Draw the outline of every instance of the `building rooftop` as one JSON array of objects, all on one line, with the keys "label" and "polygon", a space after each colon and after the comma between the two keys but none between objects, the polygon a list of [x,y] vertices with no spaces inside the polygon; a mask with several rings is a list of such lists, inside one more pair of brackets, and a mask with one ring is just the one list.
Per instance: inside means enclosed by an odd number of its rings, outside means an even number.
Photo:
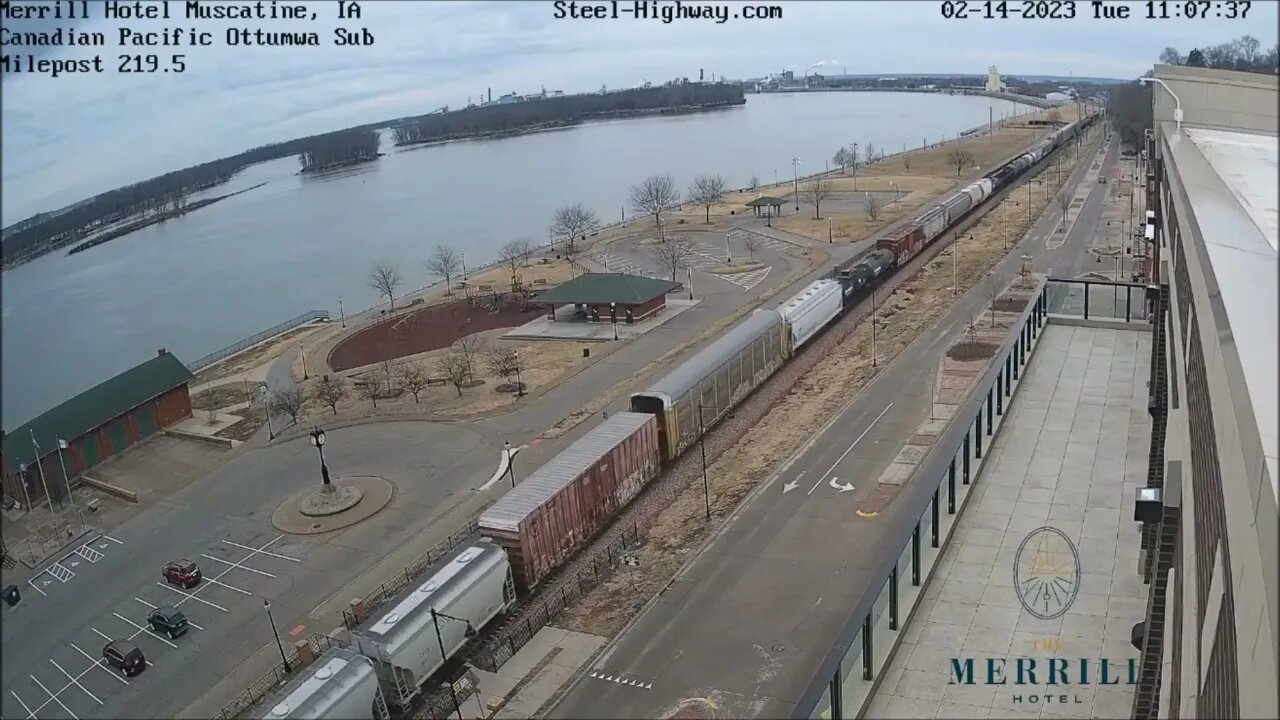
[{"label": "building rooftop", "polygon": [[623,273],[587,273],[556,287],[537,294],[534,298],[536,302],[554,304],[580,303],[585,304],[605,304],[613,302],[634,305],[643,304],[680,287],[679,283]]},{"label": "building rooftop", "polygon": [[1277,486],[1277,438],[1280,433],[1277,404],[1277,379],[1280,375],[1275,330],[1280,319],[1280,297],[1277,280],[1277,136],[1187,127],[1180,134],[1173,123],[1165,123],[1164,130],[1174,165],[1184,187],[1212,267],[1213,278],[1226,314],[1247,388],[1247,398],[1236,398],[1236,403],[1251,402],[1274,494],[1280,495]]},{"label": "building rooftop", "polygon": [[156,357],[115,376],[51,409],[3,435],[3,453],[13,467],[36,460],[36,450],[32,443],[33,435],[39,445],[41,457],[56,451],[59,439],[71,441],[142,404],[190,381],[193,375],[175,356],[161,349]]}]

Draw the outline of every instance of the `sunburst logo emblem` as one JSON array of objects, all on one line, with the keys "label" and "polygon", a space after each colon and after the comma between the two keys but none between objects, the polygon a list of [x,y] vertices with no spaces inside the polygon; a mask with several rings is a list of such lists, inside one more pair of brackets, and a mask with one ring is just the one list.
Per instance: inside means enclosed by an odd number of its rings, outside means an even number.
[{"label": "sunburst logo emblem", "polygon": [[1079,591],[1081,576],[1080,559],[1076,548],[1071,540],[1057,528],[1045,526],[1032,531],[1019,546],[1014,563],[1014,585],[1021,604],[1030,614],[1041,619],[1054,619],[1064,614],[1074,601]]}]

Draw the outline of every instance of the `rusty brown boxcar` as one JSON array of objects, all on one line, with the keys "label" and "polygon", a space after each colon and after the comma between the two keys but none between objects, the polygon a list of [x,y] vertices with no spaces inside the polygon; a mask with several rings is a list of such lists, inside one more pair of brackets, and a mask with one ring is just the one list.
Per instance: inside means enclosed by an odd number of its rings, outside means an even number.
[{"label": "rusty brown boxcar", "polygon": [[907,261],[919,253],[925,244],[925,235],[923,227],[918,223],[913,223],[889,237],[878,239],[876,243],[877,247],[886,248],[894,252],[899,266],[905,265]]},{"label": "rusty brown boxcar", "polygon": [[505,548],[511,560],[517,589],[524,593],[550,574],[607,525],[622,508],[659,472],[661,465],[656,416],[645,413],[622,412],[612,416],[579,439],[507,493],[481,516],[479,524],[482,534]]}]

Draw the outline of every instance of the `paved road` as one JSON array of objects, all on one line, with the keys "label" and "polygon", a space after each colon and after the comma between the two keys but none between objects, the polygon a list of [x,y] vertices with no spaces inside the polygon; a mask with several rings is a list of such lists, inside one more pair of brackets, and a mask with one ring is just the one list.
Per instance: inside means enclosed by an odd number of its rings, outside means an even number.
[{"label": "paved road", "polygon": [[[934,328],[924,333],[824,428],[817,430],[795,458],[759,490],[629,630],[612,643],[548,715],[557,718],[618,717],[668,717],[685,704],[711,705],[716,717],[785,717],[865,587],[862,575],[885,550],[880,543],[881,527],[913,521],[893,505],[883,508],[875,480],[927,413],[929,383],[938,359],[985,300],[981,287],[964,296]],[[1052,211],[1038,221],[1020,248],[1057,273],[1081,268],[1098,217],[1087,210],[1099,195],[1091,194],[1079,223],[1062,246],[1051,250],[1045,242],[1055,222]],[[1011,253],[998,268],[1005,277],[1017,269],[1019,253]],[[869,519],[855,514],[862,507],[882,511]],[[847,482],[855,488],[841,492]]]}]

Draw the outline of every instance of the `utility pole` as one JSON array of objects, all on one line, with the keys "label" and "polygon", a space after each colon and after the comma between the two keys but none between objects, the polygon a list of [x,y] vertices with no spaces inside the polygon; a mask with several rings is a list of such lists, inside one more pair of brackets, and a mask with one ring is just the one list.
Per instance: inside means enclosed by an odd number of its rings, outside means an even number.
[{"label": "utility pole", "polygon": [[856,182],[856,171],[858,163],[858,143],[855,142],[851,144],[852,150],[852,158],[851,165],[852,167],[853,191],[857,191]]},{"label": "utility pole", "polygon": [[799,212],[800,208],[799,204],[798,185],[798,166],[800,162],[798,157],[793,157],[792,161],[793,167],[793,186],[795,206],[796,211]]}]

